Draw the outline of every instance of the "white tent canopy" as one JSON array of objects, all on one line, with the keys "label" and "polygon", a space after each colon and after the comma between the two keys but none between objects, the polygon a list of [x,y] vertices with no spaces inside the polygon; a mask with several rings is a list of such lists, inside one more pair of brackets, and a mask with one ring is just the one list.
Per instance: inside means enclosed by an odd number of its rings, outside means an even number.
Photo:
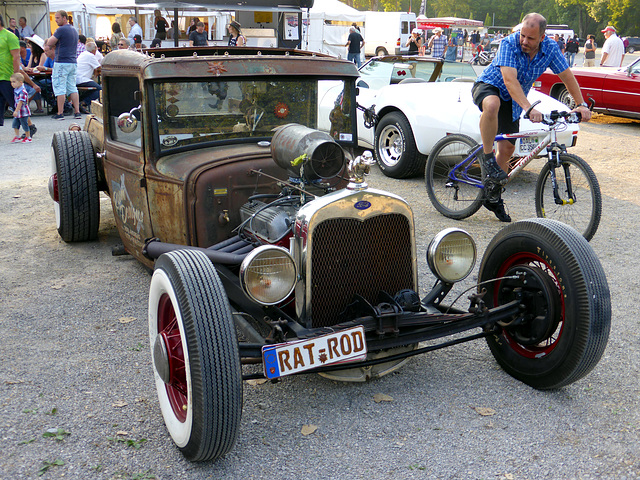
[{"label": "white tent canopy", "polygon": [[303,14],[303,49],[324,53],[339,57],[346,57],[346,50],[345,45],[349,32],[349,28],[353,22],[360,23],[365,21],[365,13],[352,8],[338,0],[315,0],[313,7]]}]

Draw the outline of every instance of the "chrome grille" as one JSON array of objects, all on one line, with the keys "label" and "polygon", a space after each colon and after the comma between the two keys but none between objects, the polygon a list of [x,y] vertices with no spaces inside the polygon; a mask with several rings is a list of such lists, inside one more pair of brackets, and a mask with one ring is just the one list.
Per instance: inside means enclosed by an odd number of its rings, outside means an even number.
[{"label": "chrome grille", "polygon": [[379,292],[383,290],[392,295],[401,289],[414,288],[413,279],[411,231],[409,219],[402,214],[387,214],[371,217],[363,222],[355,219],[341,218],[326,220],[315,228],[311,245],[311,314],[313,327],[330,326],[344,321],[337,316],[352,300],[355,293],[360,295],[375,305]]}]

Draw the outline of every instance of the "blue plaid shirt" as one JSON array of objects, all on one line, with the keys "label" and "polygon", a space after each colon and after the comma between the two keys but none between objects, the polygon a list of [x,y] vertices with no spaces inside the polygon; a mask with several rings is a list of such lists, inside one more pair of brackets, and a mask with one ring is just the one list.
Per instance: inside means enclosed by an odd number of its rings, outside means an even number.
[{"label": "blue plaid shirt", "polygon": [[[500,68],[502,66],[515,68],[517,72],[517,78],[525,94],[528,93],[534,81],[549,67],[554,73],[558,74],[570,67],[555,41],[546,36],[540,44],[540,49],[532,61],[529,56],[521,50],[519,38],[521,32],[516,32],[501,40],[496,58],[481,74],[477,80],[499,88],[501,100],[510,101],[511,97],[506,87]],[[523,110],[517,103],[512,102],[512,120],[516,121],[520,116]]]}]

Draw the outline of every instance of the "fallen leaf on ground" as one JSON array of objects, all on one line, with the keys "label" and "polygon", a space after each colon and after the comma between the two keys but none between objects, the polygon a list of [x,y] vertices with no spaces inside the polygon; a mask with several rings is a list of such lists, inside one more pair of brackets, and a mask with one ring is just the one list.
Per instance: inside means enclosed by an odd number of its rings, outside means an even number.
[{"label": "fallen leaf on ground", "polygon": [[121,408],[128,405],[128,403],[127,402],[123,400],[119,400],[113,404],[114,407]]},{"label": "fallen leaf on ground", "polygon": [[267,379],[251,379],[246,382],[250,385],[261,385],[267,382],[269,380]]},{"label": "fallen leaf on ground", "polygon": [[495,415],[496,411],[492,409],[487,407],[472,407],[479,415],[484,416],[490,416]]},{"label": "fallen leaf on ground", "polygon": [[390,396],[385,394],[380,393],[376,393],[373,398],[376,403],[379,403],[384,401],[387,402],[392,402],[394,398]]},{"label": "fallen leaf on ground", "polygon": [[137,319],[134,317],[122,317],[117,320],[122,324],[126,324],[134,321]]},{"label": "fallen leaf on ground", "polygon": [[117,435],[125,436],[128,435],[128,432],[121,430],[122,431],[117,431],[116,434]]},{"label": "fallen leaf on ground", "polygon": [[316,432],[318,428],[316,425],[309,424],[311,425],[303,425],[302,430],[301,428],[301,433],[306,436],[310,435]]},{"label": "fallen leaf on ground", "polygon": [[66,285],[63,283],[56,283],[52,285],[51,284],[51,288],[57,290],[64,288]]}]

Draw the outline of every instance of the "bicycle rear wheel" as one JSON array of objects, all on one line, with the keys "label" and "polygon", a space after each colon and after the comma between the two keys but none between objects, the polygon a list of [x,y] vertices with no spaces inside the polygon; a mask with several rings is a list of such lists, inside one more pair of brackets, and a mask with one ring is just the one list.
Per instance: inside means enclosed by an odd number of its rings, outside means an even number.
[{"label": "bicycle rear wheel", "polygon": [[[455,134],[441,139],[433,148],[428,158],[425,173],[426,188],[430,201],[437,210],[446,217],[459,220],[469,217],[478,211],[482,205],[483,195],[481,165],[479,159],[475,156],[465,161],[478,145],[473,139],[465,135]],[[454,172],[452,179],[450,174]]]},{"label": "bicycle rear wheel", "polygon": [[[558,185],[558,193],[564,204],[560,205],[555,202],[550,172],[550,164],[546,163],[541,170],[536,186],[535,199],[536,213],[538,217],[555,219],[569,225],[579,232],[589,241],[595,234],[599,225],[602,207],[601,193],[597,177],[588,164],[578,156],[564,153],[559,155],[563,167],[555,168],[556,178]],[[569,198],[569,177],[573,199]]]}]

